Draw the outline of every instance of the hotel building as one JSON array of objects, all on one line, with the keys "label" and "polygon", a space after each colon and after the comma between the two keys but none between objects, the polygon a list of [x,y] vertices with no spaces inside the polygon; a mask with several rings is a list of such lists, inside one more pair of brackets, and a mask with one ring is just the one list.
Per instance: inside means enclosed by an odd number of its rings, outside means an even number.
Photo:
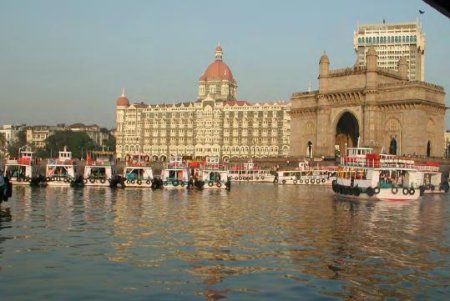
[{"label": "hotel building", "polygon": [[225,161],[235,158],[270,157],[289,156],[290,128],[289,102],[282,101],[267,103],[258,103],[252,104],[246,101],[236,99],[237,83],[229,67],[223,61],[223,51],[219,45],[215,51],[215,60],[208,66],[198,82],[198,96],[196,101],[171,104],[149,104],[139,103],[131,104],[123,92],[116,102],[116,152],[118,158],[124,158],[127,154],[136,153],[144,153],[149,156],[155,161],[164,161],[173,155],[182,156],[196,159],[208,156],[217,156]]}]

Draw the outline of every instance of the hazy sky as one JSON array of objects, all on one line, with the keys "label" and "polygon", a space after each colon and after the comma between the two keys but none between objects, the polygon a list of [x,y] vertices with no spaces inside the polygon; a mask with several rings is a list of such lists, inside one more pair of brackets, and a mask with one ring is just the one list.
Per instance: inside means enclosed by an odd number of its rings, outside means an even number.
[{"label": "hazy sky", "polygon": [[[426,37],[425,58],[425,80],[442,86],[450,94],[450,20],[420,0],[382,0],[372,1],[350,0],[281,1],[247,0],[209,1],[165,0],[158,1],[69,0],[0,0],[0,124],[19,124],[94,123],[110,128],[115,126],[115,102],[124,87],[131,102],[158,103],[170,103],[196,100],[199,76],[214,59],[214,49],[219,41],[224,51],[224,61],[229,65],[238,84],[237,97],[254,103],[288,99],[293,92],[307,90],[310,81],[313,89],[317,89],[318,62],[324,51],[329,55],[331,69],[349,67],[354,64],[356,57],[353,47],[353,35],[358,23],[404,22],[415,21],[419,18],[419,9],[426,11],[420,17]],[[446,126],[450,129],[450,119],[446,118]]]}]

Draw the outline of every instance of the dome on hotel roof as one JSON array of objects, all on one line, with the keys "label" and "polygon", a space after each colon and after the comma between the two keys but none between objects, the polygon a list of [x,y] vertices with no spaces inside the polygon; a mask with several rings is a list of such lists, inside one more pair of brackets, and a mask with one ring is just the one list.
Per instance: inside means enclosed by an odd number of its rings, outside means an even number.
[{"label": "dome on hotel roof", "polygon": [[218,45],[215,50],[215,61],[208,66],[203,74],[199,80],[204,81],[217,80],[222,81],[224,80],[235,83],[236,82],[228,65],[222,61],[222,56],[223,52],[220,45]]},{"label": "dome on hotel roof", "polygon": [[129,101],[127,97],[126,98],[124,90],[123,88],[122,94],[121,96],[117,98],[116,105],[117,106],[129,106]]}]

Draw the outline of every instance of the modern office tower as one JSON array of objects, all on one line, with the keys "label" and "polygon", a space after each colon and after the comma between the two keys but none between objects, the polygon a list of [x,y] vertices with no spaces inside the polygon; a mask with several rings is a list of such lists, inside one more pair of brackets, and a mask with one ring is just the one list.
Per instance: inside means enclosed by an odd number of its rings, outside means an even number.
[{"label": "modern office tower", "polygon": [[383,23],[379,24],[369,24],[359,25],[357,29],[354,33],[354,48],[357,54],[357,65],[361,67],[366,66],[366,55],[370,46],[374,47],[378,57],[378,67],[396,70],[398,70],[398,62],[401,57],[405,57],[407,62],[408,70],[408,78],[412,81],[416,80],[420,81],[424,81],[424,63],[425,41],[425,36],[419,23]]}]

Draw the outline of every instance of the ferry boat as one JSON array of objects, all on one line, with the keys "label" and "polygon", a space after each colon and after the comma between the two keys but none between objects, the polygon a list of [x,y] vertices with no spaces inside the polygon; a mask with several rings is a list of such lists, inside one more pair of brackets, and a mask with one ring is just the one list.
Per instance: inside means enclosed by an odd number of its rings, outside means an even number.
[{"label": "ferry boat", "polygon": [[46,171],[46,181],[48,186],[70,186],[74,184],[78,181],[79,173],[78,168],[73,159],[71,151],[67,151],[67,147],[64,147],[63,151],[59,151],[59,155],[58,158],[51,158],[47,160]]},{"label": "ferry boat", "polygon": [[439,171],[439,163],[429,161],[424,164],[420,164],[416,163],[416,168],[422,173],[423,177],[423,182],[420,188],[422,193],[448,193],[450,186],[447,180],[443,181],[442,172]]},{"label": "ferry boat", "polygon": [[272,183],[275,178],[276,172],[267,169],[263,169],[259,168],[256,164],[251,161],[238,165],[234,165],[230,166],[229,170],[229,174],[232,182],[253,182],[268,183]]},{"label": "ferry boat", "polygon": [[169,161],[166,167],[162,169],[161,174],[161,178],[163,185],[163,189],[180,188],[185,189],[188,185],[191,177],[190,172],[188,165],[184,163],[181,157],[177,156],[172,156]]},{"label": "ferry boat", "polygon": [[116,176],[116,166],[114,160],[114,152],[104,151],[92,151],[92,158],[89,153],[86,157],[85,165],[83,175],[83,181],[85,186],[109,186],[114,176]]},{"label": "ferry boat", "polygon": [[34,152],[32,152],[28,147],[24,150],[19,150],[19,158],[11,158],[5,160],[4,171],[4,175],[9,177],[10,182],[14,185],[30,185],[32,180],[38,178],[39,174],[38,167],[35,160],[33,156]]},{"label": "ferry boat", "polygon": [[347,149],[347,155],[342,157],[340,163],[337,173],[337,178],[332,184],[332,188],[335,193],[346,198],[383,200],[411,200],[418,199],[421,193],[420,188],[423,182],[423,175],[416,167],[413,160],[399,158],[393,155],[378,154],[374,153],[372,148],[366,147],[351,147]]},{"label": "ferry boat", "polygon": [[219,164],[219,157],[208,157],[205,163],[201,165],[198,171],[198,176],[196,173],[195,178],[203,183],[203,188],[209,188],[207,189],[213,188],[230,189],[231,185],[228,168],[223,164]]},{"label": "ferry boat", "polygon": [[154,179],[153,171],[150,160],[149,156],[144,153],[137,152],[126,155],[126,163],[123,174],[124,186],[129,187],[148,188],[152,187],[152,182]]},{"label": "ferry boat", "polygon": [[300,162],[298,168],[293,170],[282,170],[278,171],[273,182],[275,184],[279,184],[284,185],[288,184],[301,185],[331,185],[332,181],[336,179],[336,167],[332,166],[328,167],[322,167],[310,168],[308,161]]}]

